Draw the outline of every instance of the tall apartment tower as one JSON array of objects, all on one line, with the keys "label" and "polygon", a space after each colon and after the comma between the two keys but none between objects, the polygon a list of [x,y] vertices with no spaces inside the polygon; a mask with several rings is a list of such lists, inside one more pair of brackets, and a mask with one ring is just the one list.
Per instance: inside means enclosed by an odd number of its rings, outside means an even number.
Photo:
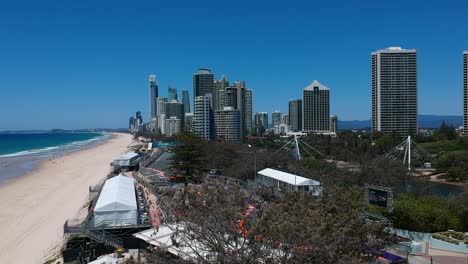
[{"label": "tall apartment tower", "polygon": [[417,53],[416,49],[405,50],[399,47],[391,47],[384,50],[379,50],[372,53],[372,131],[377,131],[385,133],[389,133],[396,132],[402,135],[414,134],[418,131],[417,112]]},{"label": "tall apartment tower", "polygon": [[313,133],[330,133],[330,101],[329,99],[330,89],[315,79],[312,83],[303,90],[303,131]]},{"label": "tall apartment tower", "polygon": [[225,89],[230,86],[229,85],[229,80],[223,75],[220,80],[218,80],[214,81],[214,89],[213,93],[214,106],[214,110],[221,110],[226,106],[225,103]]},{"label": "tall apartment tower", "polygon": [[468,51],[464,51],[463,54],[463,117],[464,115],[463,122],[463,133],[468,136]]},{"label": "tall apartment tower", "polygon": [[181,104],[176,100],[172,100],[164,104],[165,108],[165,119],[169,119],[173,117],[181,121],[177,123],[181,126],[179,127],[179,131],[183,131],[185,112],[184,114],[184,109],[183,104]]},{"label": "tall apartment tower", "polygon": [[156,101],[158,96],[158,87],[156,83],[156,75],[149,75],[149,87],[150,107],[150,120],[156,117],[157,117]]},{"label": "tall apartment tower", "polygon": [[157,115],[158,117],[162,114],[165,114],[165,103],[167,102],[167,98],[164,98],[160,97],[156,99],[157,104],[156,102]]},{"label": "tall apartment tower", "polygon": [[235,143],[239,143],[242,141],[241,134],[241,112],[231,107],[224,107],[224,110],[216,110],[214,118],[215,118],[216,136],[217,139],[222,140],[229,141]]},{"label": "tall apartment tower", "polygon": [[282,122],[282,113],[279,111],[274,111],[272,114],[272,125],[273,127],[277,125],[280,125]]},{"label": "tall apartment tower", "polygon": [[268,128],[268,113],[266,112],[258,112],[260,113],[255,113],[254,120],[254,128],[256,135],[261,136],[265,134],[265,132]]},{"label": "tall apartment tower", "polygon": [[214,76],[210,69],[199,69],[197,73],[193,74],[193,94],[194,98],[198,96],[204,96],[208,94],[213,94],[214,90]]},{"label": "tall apartment tower", "polygon": [[189,94],[187,89],[183,89],[182,92],[182,102],[184,106],[184,113],[190,113],[190,105]]},{"label": "tall apartment tower", "polygon": [[169,86],[168,89],[168,99],[169,101],[176,100],[177,102],[178,98],[177,93],[177,89],[174,87]]},{"label": "tall apartment tower", "polygon": [[294,100],[290,100],[289,103],[289,123],[291,131],[295,132],[302,131],[302,126],[303,120],[302,122],[303,117],[302,108],[302,99],[296,99]]},{"label": "tall apartment tower", "polygon": [[249,121],[248,114],[249,114],[246,108],[247,107],[246,92],[247,89],[244,88],[246,82],[236,82],[234,86],[230,86],[225,89],[225,103],[226,107],[231,107],[236,110],[240,110],[241,120],[241,129],[242,133],[241,135],[243,140],[247,136],[248,132]]},{"label": "tall apartment tower", "polygon": [[245,122],[247,133],[247,135],[252,135],[252,119],[253,103],[252,105],[253,91],[250,89],[246,89],[245,102]]},{"label": "tall apartment tower", "polygon": [[210,93],[208,96],[194,96],[194,113],[192,129],[193,133],[206,140],[210,140],[214,138],[214,125],[212,103],[212,97]]}]

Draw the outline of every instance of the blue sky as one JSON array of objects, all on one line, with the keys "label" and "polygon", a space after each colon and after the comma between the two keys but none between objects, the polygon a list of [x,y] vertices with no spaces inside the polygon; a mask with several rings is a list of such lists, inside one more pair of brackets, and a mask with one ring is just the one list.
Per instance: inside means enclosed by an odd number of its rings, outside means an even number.
[{"label": "blue sky", "polygon": [[166,95],[168,84],[180,89],[188,89],[192,96],[192,74],[199,68],[211,68],[218,79],[224,73],[230,81],[245,80],[248,87],[254,90],[254,111],[287,111],[288,100],[301,97],[301,90],[315,79],[331,88],[331,110],[343,120],[370,119],[370,52],[391,46],[418,49],[419,114],[462,115],[462,50],[468,50],[468,1],[335,1],[253,1],[101,1],[4,1],[0,2],[0,130],[64,128],[126,127],[129,116],[139,109],[146,120],[148,116],[148,75],[153,72],[157,75],[160,94]]}]

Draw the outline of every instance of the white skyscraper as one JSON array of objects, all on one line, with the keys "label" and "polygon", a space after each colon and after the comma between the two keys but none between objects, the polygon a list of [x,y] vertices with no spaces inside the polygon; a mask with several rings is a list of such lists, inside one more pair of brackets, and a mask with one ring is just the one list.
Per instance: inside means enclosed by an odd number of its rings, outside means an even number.
[{"label": "white skyscraper", "polygon": [[417,116],[418,112],[417,93],[417,51],[414,49],[407,50],[399,47],[392,47],[384,50],[379,50],[372,53],[372,131],[377,131],[385,133],[389,133],[396,132],[402,135],[414,134],[417,133],[418,127]]},{"label": "white skyscraper", "polygon": [[198,136],[207,140],[210,140],[214,138],[214,121],[212,99],[211,93],[206,96],[196,96],[194,99],[194,112],[193,125],[192,129],[194,134],[198,135]]}]

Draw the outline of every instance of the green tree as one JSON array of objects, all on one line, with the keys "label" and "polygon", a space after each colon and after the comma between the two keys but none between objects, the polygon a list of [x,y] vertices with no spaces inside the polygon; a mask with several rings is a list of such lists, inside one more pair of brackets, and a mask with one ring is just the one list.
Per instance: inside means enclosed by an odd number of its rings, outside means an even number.
[{"label": "green tree", "polygon": [[442,198],[432,197],[419,197],[408,195],[399,195],[394,202],[394,209],[390,217],[393,223],[394,227],[413,231],[424,232],[436,232],[445,231],[449,229],[460,230],[461,226],[460,219],[454,213],[449,210],[448,202]]},{"label": "green tree", "polygon": [[178,134],[175,138],[176,146],[172,148],[174,155],[170,158],[171,162],[171,168],[178,172],[180,175],[185,177],[186,183],[191,182],[197,179],[201,174],[207,170],[206,141],[189,132],[183,132],[185,133]]}]

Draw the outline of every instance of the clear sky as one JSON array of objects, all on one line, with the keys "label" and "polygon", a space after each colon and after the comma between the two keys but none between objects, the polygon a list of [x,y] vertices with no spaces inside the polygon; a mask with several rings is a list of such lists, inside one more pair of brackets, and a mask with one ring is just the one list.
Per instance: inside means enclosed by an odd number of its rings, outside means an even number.
[{"label": "clear sky", "polygon": [[0,1],[0,130],[64,128],[124,127],[128,126],[128,117],[140,109],[147,122],[149,109],[148,88],[148,74],[156,73],[161,96],[166,95],[168,84],[180,89],[188,89],[192,96],[192,75],[199,67],[212,69],[217,79],[224,73],[230,81],[245,80],[248,87],[254,90],[254,112],[280,110],[287,113],[288,99],[300,98],[302,89],[316,79],[331,88],[331,111],[343,120],[370,119],[370,53],[391,46],[418,49],[419,114],[462,115],[462,50],[468,50],[468,1],[400,1],[360,0],[294,1],[256,0],[214,1],[108,1],[104,0]]}]

